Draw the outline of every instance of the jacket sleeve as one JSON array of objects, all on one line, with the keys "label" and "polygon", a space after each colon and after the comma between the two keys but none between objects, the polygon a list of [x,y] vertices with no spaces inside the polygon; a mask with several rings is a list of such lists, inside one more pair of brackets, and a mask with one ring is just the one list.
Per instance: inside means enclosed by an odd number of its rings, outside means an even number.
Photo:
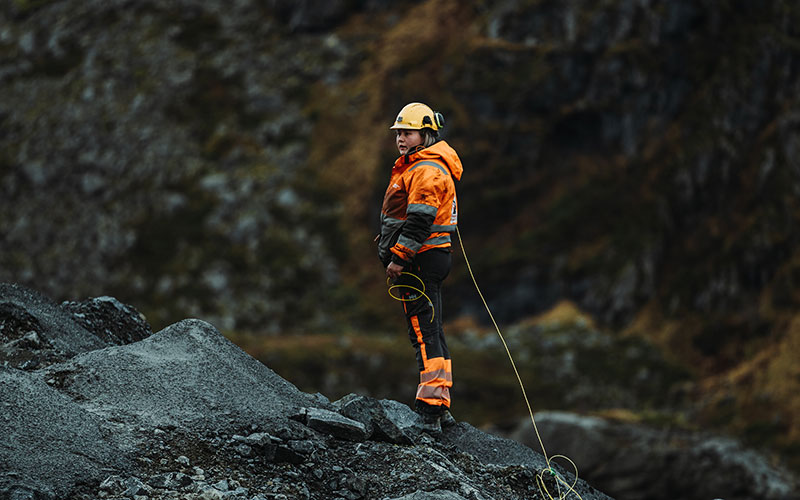
[{"label": "jacket sleeve", "polygon": [[442,196],[444,178],[438,167],[422,166],[414,170],[408,186],[408,199],[407,218],[399,236],[397,243],[391,248],[392,255],[392,262],[402,265],[406,265],[410,263],[422,245],[429,237],[431,233],[431,227],[436,217]]},{"label": "jacket sleeve", "polygon": [[409,212],[397,243],[393,246],[391,250],[393,254],[391,261],[404,266],[408,265],[431,232],[431,227],[435,217],[435,213],[431,215],[419,212]]}]

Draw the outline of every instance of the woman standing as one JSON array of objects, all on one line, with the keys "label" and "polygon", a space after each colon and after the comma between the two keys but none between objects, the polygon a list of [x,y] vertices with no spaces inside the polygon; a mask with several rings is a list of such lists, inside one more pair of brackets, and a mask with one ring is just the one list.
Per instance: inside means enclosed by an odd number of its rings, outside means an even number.
[{"label": "woman standing", "polygon": [[420,378],[415,401],[416,411],[422,415],[425,431],[434,434],[441,433],[441,426],[453,425],[455,421],[449,412],[452,381],[452,365],[442,326],[441,299],[441,284],[450,271],[452,259],[451,236],[457,228],[457,204],[454,181],[461,178],[463,166],[455,150],[438,137],[444,123],[443,116],[422,103],[410,103],[400,111],[391,129],[396,131],[396,144],[400,155],[394,164],[381,211],[381,232],[379,238],[379,255],[388,276],[399,288],[411,342],[415,349]]}]

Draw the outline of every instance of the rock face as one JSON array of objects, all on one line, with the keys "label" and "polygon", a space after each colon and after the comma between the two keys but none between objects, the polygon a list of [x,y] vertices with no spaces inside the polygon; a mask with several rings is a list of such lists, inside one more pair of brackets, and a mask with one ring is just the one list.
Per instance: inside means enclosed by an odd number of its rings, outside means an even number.
[{"label": "rock face", "polygon": [[[185,498],[259,500],[274,499],[415,499],[470,500],[542,498],[535,478],[547,464],[541,455],[518,443],[486,434],[462,422],[435,439],[422,432],[420,419],[409,407],[397,402],[350,395],[332,404],[324,396],[305,394],[223,337],[211,324],[195,319],[184,320],[151,335],[116,329],[120,325],[141,325],[141,317],[132,309],[109,298],[94,299],[87,304],[111,304],[113,310],[131,317],[93,315],[90,324],[103,334],[96,336],[78,323],[89,324],[86,316],[71,318],[66,311],[76,309],[73,303],[57,306],[36,293],[16,286],[2,285],[0,324],[4,335],[3,352],[20,349],[19,340],[33,331],[40,340],[60,347],[44,353],[32,348],[29,361],[40,367],[23,369],[7,358],[0,370],[0,465],[0,499]],[[580,480],[574,488],[584,500],[601,500],[610,498]]]},{"label": "rock face", "polygon": [[[117,0],[8,1],[2,4],[0,79],[0,214],[6,218],[0,278],[40,286],[55,296],[76,296],[115,286],[145,301],[150,316],[197,310],[239,327],[332,323],[319,310],[361,306],[348,299],[328,305],[327,295],[292,285],[313,278],[321,290],[342,286],[336,271],[345,262],[360,264],[373,247],[355,237],[352,252],[342,251],[341,225],[369,220],[349,209],[381,194],[384,169],[393,158],[386,127],[412,88],[451,117],[446,132],[473,171],[459,187],[467,238],[478,240],[527,226],[501,255],[475,257],[525,270],[488,277],[504,300],[496,313],[512,320],[565,295],[607,320],[624,322],[651,299],[707,314],[709,308],[731,313],[748,306],[776,274],[791,285],[793,249],[799,245],[791,226],[797,187],[794,162],[799,143],[793,97],[798,91],[795,39],[800,10],[793,0],[720,3],[709,0],[558,2],[417,1],[285,2],[176,0],[168,4]],[[339,124],[359,124],[359,147],[343,146]],[[325,168],[350,189],[325,189],[317,174]],[[60,200],[57,217],[47,208],[54,197]],[[395,49],[410,41],[411,58]],[[673,271],[695,261],[688,276]],[[779,289],[778,299],[793,301],[791,294]],[[269,279],[252,278],[267,266]],[[728,265],[709,266],[722,255]],[[479,245],[493,255],[496,245]]]},{"label": "rock face", "polygon": [[[223,330],[316,331],[393,327],[395,310],[376,268],[371,235],[394,151],[387,125],[409,99],[423,99],[447,115],[446,139],[458,150],[468,171],[459,185],[460,229],[496,317],[506,324],[539,313],[567,298],[611,328],[632,328],[705,376],[731,370],[756,355],[769,358],[789,332],[783,330],[798,310],[800,158],[800,55],[797,49],[800,3],[795,0],[732,1],[698,0],[502,0],[331,1],[225,0],[7,0],[0,5],[0,279],[34,286],[59,300],[110,293],[141,308],[158,330],[187,316],[205,318]],[[757,442],[772,441],[791,460],[800,444],[800,388],[790,362],[767,378],[716,389],[704,420]],[[442,310],[481,319],[484,312],[463,266],[456,261]],[[24,331],[11,358],[22,367],[27,346],[54,354],[42,363],[58,362],[58,347]],[[21,326],[32,319],[10,313]],[[781,393],[761,389],[779,384]]]},{"label": "rock face", "polygon": [[[634,500],[668,500],[679,498],[686,500],[720,498],[728,500],[744,500],[751,499],[774,500],[796,498],[799,493],[792,478],[788,473],[773,466],[766,457],[730,439],[685,431],[665,430],[560,412],[543,412],[536,415],[537,426],[544,441],[553,449],[565,454],[581,465],[580,475],[618,498]],[[531,447],[539,445],[528,419],[510,437]]]},{"label": "rock face", "polygon": [[[24,370],[30,370],[68,359],[80,353],[98,349],[111,344],[119,344],[144,338],[152,333],[148,324],[132,307],[124,305],[112,298],[98,298],[83,302],[68,302],[60,306],[38,292],[13,284],[0,283],[0,362]],[[120,332],[125,338],[117,338],[112,330]]]},{"label": "rock face", "polygon": [[90,299],[82,302],[68,301],[61,304],[61,308],[71,312],[74,320],[98,337],[108,343],[115,344],[126,344],[140,340],[152,334],[151,328],[142,315],[129,306],[120,302],[115,298],[104,296]]}]

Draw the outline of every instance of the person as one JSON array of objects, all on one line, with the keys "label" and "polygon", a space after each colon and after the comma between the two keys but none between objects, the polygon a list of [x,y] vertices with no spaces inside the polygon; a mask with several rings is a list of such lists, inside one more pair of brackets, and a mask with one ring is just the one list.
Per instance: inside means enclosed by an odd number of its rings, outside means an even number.
[{"label": "person", "polygon": [[425,104],[414,102],[403,107],[390,129],[396,132],[396,145],[400,155],[394,163],[382,207],[380,218],[381,231],[378,237],[378,254],[386,271],[387,279],[397,286],[395,295],[401,302],[407,322],[409,338],[415,350],[420,377],[415,398],[415,409],[423,418],[423,430],[433,434],[441,433],[441,427],[456,424],[451,412],[452,363],[443,331],[441,285],[450,272],[452,261],[451,239],[456,229],[458,210],[454,180],[460,180],[463,171],[462,162],[454,149],[438,136],[445,123],[443,116]]}]

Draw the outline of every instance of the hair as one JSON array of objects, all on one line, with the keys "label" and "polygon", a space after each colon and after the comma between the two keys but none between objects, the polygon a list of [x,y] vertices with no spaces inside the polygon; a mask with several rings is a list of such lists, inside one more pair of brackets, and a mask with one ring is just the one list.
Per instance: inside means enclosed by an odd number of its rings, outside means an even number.
[{"label": "hair", "polygon": [[422,147],[426,148],[436,143],[438,138],[438,133],[432,129],[425,127],[420,132],[423,137]]}]

